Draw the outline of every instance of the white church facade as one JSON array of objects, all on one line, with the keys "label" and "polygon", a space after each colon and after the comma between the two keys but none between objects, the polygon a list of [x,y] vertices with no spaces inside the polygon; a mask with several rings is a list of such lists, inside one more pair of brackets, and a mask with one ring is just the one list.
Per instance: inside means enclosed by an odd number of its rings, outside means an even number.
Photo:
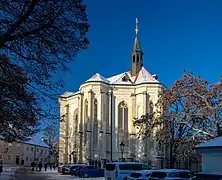
[{"label": "white church facade", "polygon": [[103,161],[115,161],[121,158],[120,142],[124,142],[124,156],[125,160],[137,160],[141,161],[148,160],[153,160],[157,155],[152,145],[145,140],[143,140],[137,136],[137,130],[133,125],[134,120],[152,111],[158,98],[158,93],[162,90],[163,86],[157,79],[157,75],[151,75],[143,66],[143,53],[141,49],[138,34],[138,23],[137,21],[136,36],[132,52],[131,65],[132,63],[131,70],[119,74],[112,77],[106,78],[97,73],[80,85],[78,92],[66,92],[59,97],[61,122],[60,123],[59,159],[60,163]]}]

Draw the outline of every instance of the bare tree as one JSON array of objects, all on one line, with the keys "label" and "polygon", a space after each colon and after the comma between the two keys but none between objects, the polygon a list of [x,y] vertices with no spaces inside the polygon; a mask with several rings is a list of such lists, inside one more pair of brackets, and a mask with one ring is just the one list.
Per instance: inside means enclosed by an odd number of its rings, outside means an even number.
[{"label": "bare tree", "polygon": [[45,127],[43,131],[44,135],[43,139],[42,137],[43,142],[44,142],[49,146],[49,159],[51,159],[50,157],[52,156],[56,159],[58,156],[58,152],[59,154],[58,149],[59,151],[58,146],[59,131],[59,127],[56,123],[53,123],[49,124]]},{"label": "bare tree", "polygon": [[[213,85],[211,85],[199,77],[194,77],[191,73],[185,72],[183,78],[175,82],[173,86],[160,92],[158,101],[155,105],[156,109],[153,113],[142,116],[141,118],[135,121],[134,125],[140,129],[139,134],[145,138],[154,135],[159,148],[162,152],[167,148],[169,163],[169,167],[172,168],[178,156],[185,159],[189,158],[193,158],[194,150],[195,145],[202,141],[219,135],[221,118],[221,81]],[[217,114],[215,117],[214,113]]]},{"label": "bare tree", "polygon": [[1,91],[0,96],[0,133],[3,138],[7,141],[11,142],[14,140],[23,140],[31,136],[38,130],[36,126],[39,124],[37,119],[40,111],[35,95],[31,92],[27,90],[27,76],[22,72],[21,68],[16,65],[11,63],[7,57],[2,55],[0,58],[0,87]]},{"label": "bare tree", "polygon": [[[30,93],[30,99],[35,97],[35,108],[33,108],[34,104],[27,109],[23,109],[24,116],[33,116],[34,121],[29,121],[33,124],[26,124],[24,120],[22,126],[23,136],[18,137],[22,140],[32,134],[29,127],[33,127],[37,125],[38,119],[45,119],[54,118],[55,115],[50,116],[52,108],[47,106],[46,101],[47,103],[48,98],[56,100],[59,87],[62,87],[62,82],[52,80],[58,70],[68,70],[66,63],[74,59],[78,52],[87,48],[88,42],[86,35],[89,26],[87,22],[86,6],[83,4],[83,0],[0,0],[0,55],[4,55],[10,58],[10,62],[7,68],[1,71],[1,77],[9,75],[11,69],[15,67],[19,68],[25,81],[25,90]],[[4,108],[4,119],[1,118],[2,128],[8,128],[8,122],[13,125],[19,122],[17,118],[11,119],[7,119],[7,112]],[[12,87],[15,83],[6,78],[4,79],[4,83]],[[22,97],[14,97],[14,103],[27,100]],[[15,136],[13,136],[9,133],[0,132],[4,136],[8,135],[8,139],[14,139]],[[13,79],[17,82],[16,75]],[[11,110],[9,111],[13,112],[12,106],[10,106]],[[36,109],[35,113],[30,109]],[[5,102],[10,104],[9,99]],[[44,103],[44,111],[42,111],[43,105]],[[22,132],[16,131],[17,134]],[[0,104],[2,107],[5,104]],[[28,128],[26,133],[26,128]]]}]

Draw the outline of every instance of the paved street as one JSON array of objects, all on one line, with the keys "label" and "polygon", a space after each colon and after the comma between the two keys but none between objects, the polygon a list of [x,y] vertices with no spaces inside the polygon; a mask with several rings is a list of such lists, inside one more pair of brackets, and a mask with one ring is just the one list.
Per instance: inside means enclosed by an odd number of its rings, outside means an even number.
[{"label": "paved street", "polygon": [[15,173],[16,180],[83,180],[81,179],[88,180],[102,180],[105,178],[80,178],[67,175],[61,175],[56,172],[58,171],[49,171],[51,170],[44,172],[46,171],[38,172],[35,171],[33,172],[28,168],[20,168],[22,169],[18,169]]}]

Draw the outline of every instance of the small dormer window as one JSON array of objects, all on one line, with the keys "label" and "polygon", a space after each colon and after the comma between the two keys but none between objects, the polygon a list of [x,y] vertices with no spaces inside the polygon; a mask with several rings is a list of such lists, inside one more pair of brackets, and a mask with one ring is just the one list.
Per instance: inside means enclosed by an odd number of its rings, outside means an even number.
[{"label": "small dormer window", "polygon": [[156,75],[152,75],[153,78],[157,80],[158,78],[159,77],[155,74]]},{"label": "small dormer window", "polygon": [[127,82],[128,80],[128,79],[125,75],[122,79],[123,82]]}]

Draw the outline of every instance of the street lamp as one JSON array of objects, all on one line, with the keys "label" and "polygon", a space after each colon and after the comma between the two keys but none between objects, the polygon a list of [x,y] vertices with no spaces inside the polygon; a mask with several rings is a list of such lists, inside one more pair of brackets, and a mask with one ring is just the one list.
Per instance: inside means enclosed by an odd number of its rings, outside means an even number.
[{"label": "street lamp", "polygon": [[120,144],[120,148],[122,156],[122,162],[123,160],[123,156],[125,144],[122,142]]}]

